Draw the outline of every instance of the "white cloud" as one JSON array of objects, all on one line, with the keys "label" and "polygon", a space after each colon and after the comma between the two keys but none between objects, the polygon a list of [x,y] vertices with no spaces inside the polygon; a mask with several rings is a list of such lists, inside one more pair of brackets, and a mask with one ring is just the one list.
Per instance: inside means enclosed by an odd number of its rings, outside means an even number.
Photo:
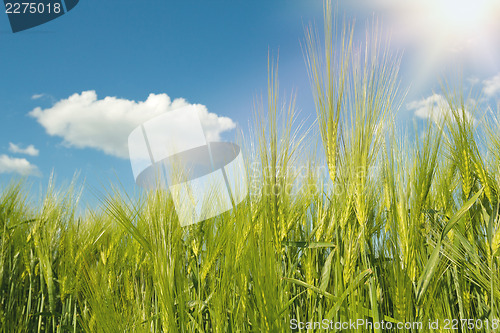
[{"label": "white cloud", "polygon": [[[92,148],[102,151],[106,154],[128,159],[128,149],[127,144],[128,136],[132,130],[144,122],[160,114],[185,106],[190,105],[186,100],[179,98],[172,101],[167,94],[150,94],[146,101],[136,101],[112,97],[98,98],[95,91],[85,91],[80,94],[75,94],[54,104],[51,108],[43,109],[37,107],[28,114],[35,118],[45,129],[49,135],[63,137],[65,145],[81,148]],[[194,104],[199,113],[201,122],[206,130],[207,140],[212,141],[219,140],[222,132],[235,128],[235,124],[229,117],[221,117],[213,113],[209,113],[204,105]]]},{"label": "white cloud", "polygon": [[[425,119],[431,119],[436,122],[440,122],[444,117],[446,115],[450,113],[451,111],[449,104],[445,97],[439,94],[434,94],[430,96],[417,101],[413,101],[407,104],[408,110],[414,110],[414,113],[417,117]],[[466,117],[469,119],[473,119],[472,115],[467,111],[465,111]],[[471,99],[470,103],[474,103]]]},{"label": "white cloud", "polygon": [[26,176],[31,175],[36,176],[40,176],[40,172],[37,166],[32,164],[24,158],[15,158],[2,154],[4,155],[0,155],[0,174],[5,173],[15,173]]},{"label": "white cloud", "polygon": [[480,81],[480,79],[476,77],[470,77],[466,80],[472,85],[475,85],[479,83]]},{"label": "white cloud", "polygon": [[44,97],[46,95],[44,94],[35,94],[33,95],[32,95],[31,99],[36,100]]},{"label": "white cloud", "polygon": [[34,156],[38,156],[39,154],[39,150],[34,147],[34,145],[29,145],[25,148],[21,148],[20,146],[15,144],[11,142],[10,144],[9,142],[9,151],[13,153],[25,154],[27,155]]},{"label": "white cloud", "polygon": [[437,121],[441,119],[444,111],[449,109],[445,99],[442,95],[436,94],[432,94],[434,95],[422,99],[418,101],[413,101],[407,104],[408,109],[413,110],[417,117],[426,119],[429,118]]},{"label": "white cloud", "polygon": [[483,90],[486,95],[492,97],[490,96],[496,95],[499,91],[500,93],[500,73],[495,76],[489,79],[483,81]]}]

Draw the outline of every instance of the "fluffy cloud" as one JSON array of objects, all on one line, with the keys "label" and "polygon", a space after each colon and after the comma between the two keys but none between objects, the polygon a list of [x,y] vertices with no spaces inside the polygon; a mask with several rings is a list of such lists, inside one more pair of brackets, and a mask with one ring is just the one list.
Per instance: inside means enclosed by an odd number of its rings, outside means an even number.
[{"label": "fluffy cloud", "polygon": [[466,80],[472,85],[475,85],[479,83],[480,81],[480,79],[476,77],[470,77]]},{"label": "fluffy cloud", "polygon": [[32,164],[24,158],[15,158],[5,155],[0,155],[0,174],[5,173],[15,173],[26,176],[30,175],[39,176],[40,172],[36,166]]},{"label": "fluffy cloud", "polygon": [[[64,139],[64,144],[79,148],[92,148],[102,151],[106,154],[123,158],[128,158],[128,149],[127,144],[128,136],[132,130],[144,122],[160,114],[188,105],[190,104],[181,98],[172,101],[167,94],[152,94],[144,101],[136,101],[112,97],[98,98],[95,91],[85,91],[80,94],[75,94],[66,99],[60,100],[50,108],[44,109],[36,108],[28,114],[35,118],[45,129],[49,135],[58,136]],[[206,131],[207,139],[211,141],[219,140],[222,132],[235,128],[235,123],[229,118],[219,116],[213,113],[209,113],[205,106],[198,104],[194,104],[199,113],[200,119]]]},{"label": "fluffy cloud", "polygon": [[35,100],[45,97],[45,94],[35,94],[30,97],[34,100]]},{"label": "fluffy cloud", "polygon": [[500,93],[500,73],[495,76],[489,79],[483,81],[483,90],[486,95],[492,97],[490,96],[496,95],[499,91]]},{"label": "fluffy cloud", "polygon": [[444,113],[448,108],[445,98],[441,95],[437,94],[432,94],[434,95],[422,99],[418,101],[413,101],[407,104],[408,109],[413,110],[416,116],[425,119],[429,118],[437,121],[441,119]]},{"label": "fluffy cloud", "polygon": [[[439,94],[434,94],[430,96],[417,101],[413,101],[407,104],[408,110],[414,110],[414,114],[418,117],[425,119],[431,119],[436,122],[441,121],[445,116],[451,112],[448,102],[445,97]],[[469,112],[465,111],[465,113],[468,119],[473,119],[472,115]]]},{"label": "fluffy cloud", "polygon": [[24,154],[32,156],[38,156],[39,154],[39,150],[34,147],[34,145],[30,145],[25,148],[20,147],[20,146],[15,144],[11,142],[10,144],[9,142],[9,151],[13,153]]}]

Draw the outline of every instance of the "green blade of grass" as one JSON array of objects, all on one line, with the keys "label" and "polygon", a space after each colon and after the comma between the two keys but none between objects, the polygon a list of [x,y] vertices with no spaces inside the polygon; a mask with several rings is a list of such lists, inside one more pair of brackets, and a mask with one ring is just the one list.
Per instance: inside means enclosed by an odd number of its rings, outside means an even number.
[{"label": "green blade of grass", "polygon": [[417,304],[420,304],[425,293],[437,267],[439,263],[439,256],[441,249],[442,242],[448,233],[457,223],[472,206],[477,200],[482,193],[482,189],[481,189],[463,205],[461,209],[456,212],[448,222],[444,228],[438,241],[430,257],[429,258],[417,284],[417,289],[416,296]]}]

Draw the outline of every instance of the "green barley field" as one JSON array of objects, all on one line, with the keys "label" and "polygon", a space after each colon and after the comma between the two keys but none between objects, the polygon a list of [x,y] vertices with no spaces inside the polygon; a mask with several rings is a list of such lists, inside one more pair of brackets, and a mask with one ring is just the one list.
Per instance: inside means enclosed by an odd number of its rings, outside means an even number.
[{"label": "green barley field", "polygon": [[309,129],[295,121],[296,109],[293,96],[280,97],[277,62],[270,57],[268,96],[256,104],[251,136],[238,138],[246,160],[249,195],[238,207],[214,218],[184,228],[180,226],[170,194],[161,190],[129,196],[118,185],[102,192],[99,206],[78,212],[80,188],[75,184],[61,189],[51,184],[37,203],[29,199],[29,183],[16,181],[0,189],[0,332],[431,332],[500,332],[500,216],[499,212],[500,128],[496,122],[482,117],[486,110],[469,103],[469,93],[443,82],[448,104],[436,112],[442,116],[410,132],[419,134],[409,137],[407,129],[396,127],[394,118],[406,95],[398,80],[399,56],[391,54],[375,23],[369,26],[367,39],[362,43],[355,42],[351,23],[333,22],[332,3],[325,1],[324,27],[307,26],[302,44],[316,106],[317,122]]}]

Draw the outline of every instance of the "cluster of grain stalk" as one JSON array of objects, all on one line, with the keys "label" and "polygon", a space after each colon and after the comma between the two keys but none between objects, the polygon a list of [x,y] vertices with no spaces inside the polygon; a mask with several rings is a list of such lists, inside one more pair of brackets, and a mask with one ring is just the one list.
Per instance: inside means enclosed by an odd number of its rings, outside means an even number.
[{"label": "cluster of grain stalk", "polygon": [[[249,138],[241,142],[245,153],[250,193],[247,199],[231,211],[200,223],[181,228],[169,192],[158,190],[131,198],[117,188],[109,191],[99,207],[77,215],[78,192],[72,188],[58,191],[51,183],[39,205],[28,203],[26,184],[18,183],[3,188],[0,197],[0,332],[291,332],[291,322],[346,322],[361,319],[371,322],[423,322],[423,328],[404,331],[426,331],[427,322],[448,319],[478,319],[492,323],[498,318],[500,237],[499,201],[500,131],[468,116],[471,107],[462,93],[449,93],[439,123],[429,123],[424,133],[411,140],[398,135],[392,120],[402,100],[398,87],[398,57],[390,55],[374,24],[364,43],[354,42],[352,25],[344,24],[340,30],[332,19],[331,2],[325,1],[324,36],[309,26],[303,45],[318,116],[316,127],[308,130],[296,125],[294,98],[287,102],[279,97],[277,66],[270,61],[267,105],[256,103],[255,125]],[[323,150],[314,150],[314,132],[319,132]],[[494,331],[468,328],[460,325],[459,332]],[[352,328],[343,331],[372,331]],[[316,170],[327,170],[325,176]]]}]

